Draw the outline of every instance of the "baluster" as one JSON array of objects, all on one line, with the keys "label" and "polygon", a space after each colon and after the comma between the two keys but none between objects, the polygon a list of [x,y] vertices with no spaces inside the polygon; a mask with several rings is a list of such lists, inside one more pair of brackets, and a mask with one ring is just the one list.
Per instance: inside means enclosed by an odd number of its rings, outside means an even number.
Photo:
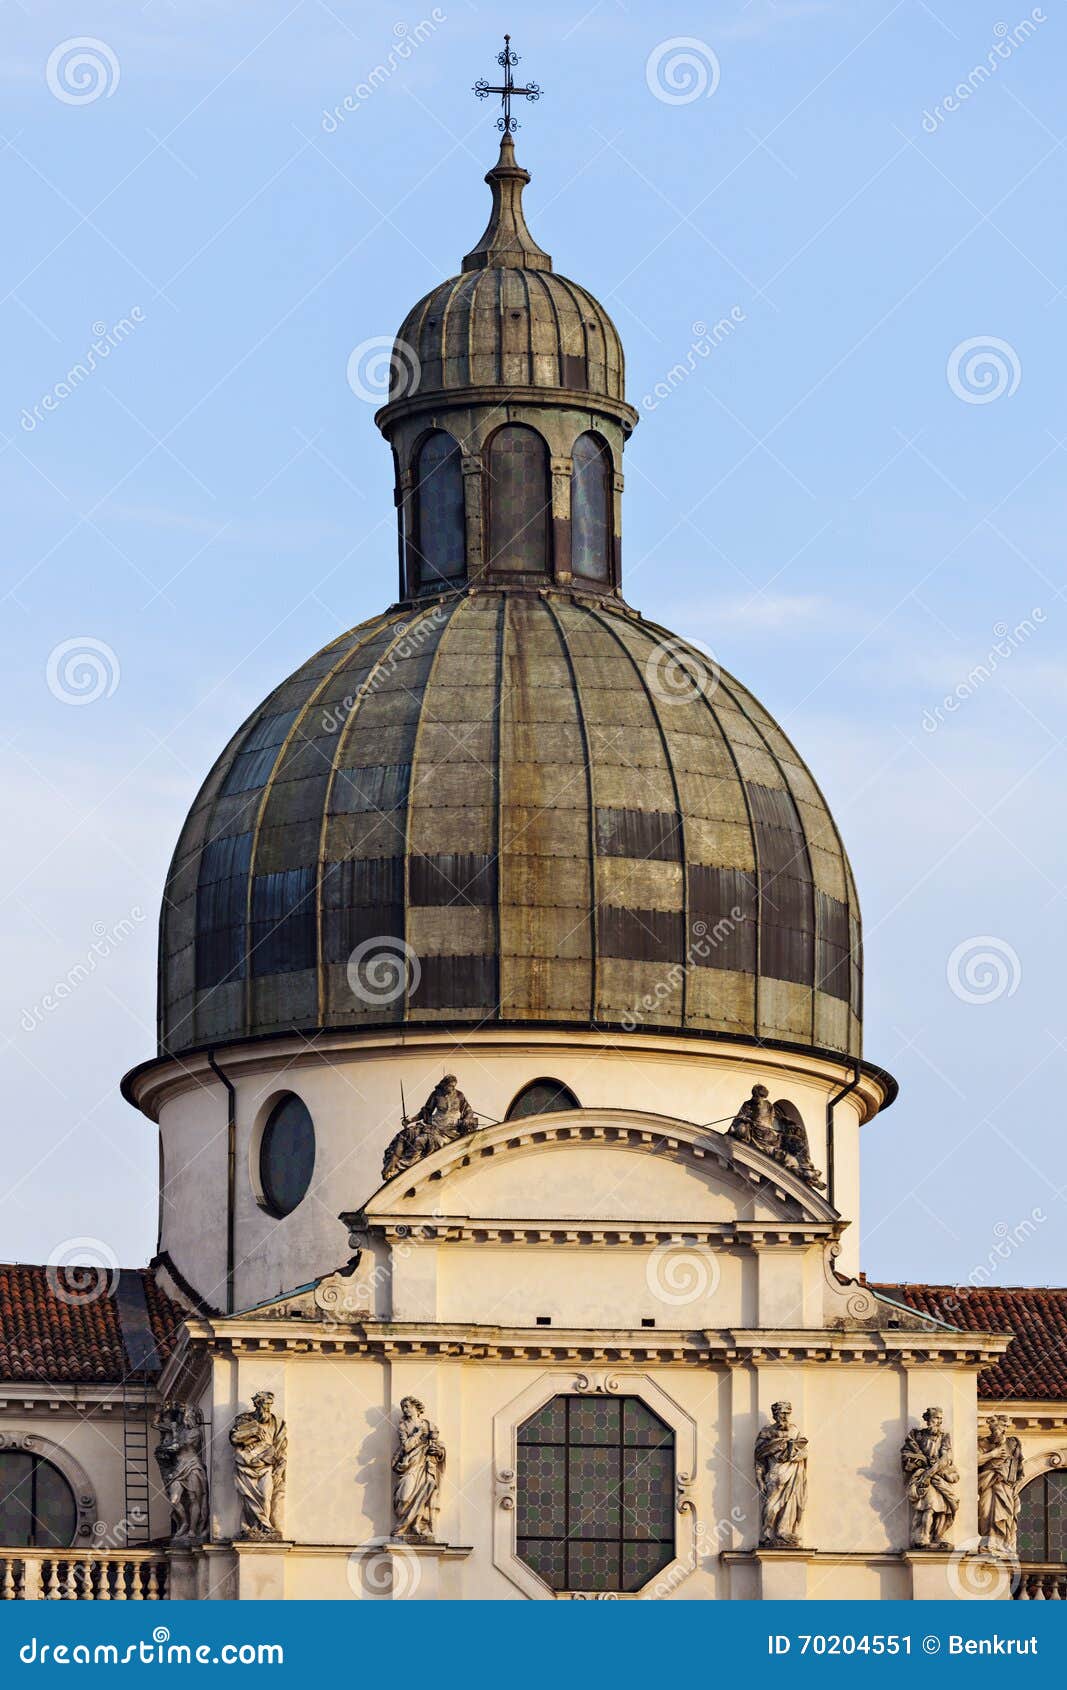
[{"label": "baluster", "polygon": [[33,1557],[27,1557],[20,1562],[22,1573],[22,1581],[20,1593],[21,1599],[26,1600],[42,1599],[44,1593],[42,1586],[42,1564]]},{"label": "baluster", "polygon": [[130,1564],[130,1600],[144,1600],[144,1592],[142,1586],[142,1567],[140,1563],[134,1562]]},{"label": "baluster", "polygon": [[114,1565],[114,1582],[113,1601],[127,1601],[126,1578],[127,1564],[121,1560],[115,1560]]},{"label": "baluster", "polygon": [[146,1577],[145,1600],[159,1600],[160,1593],[158,1585],[158,1570],[156,1564],[151,1562],[146,1564],[145,1571]]},{"label": "baluster", "polygon": [[0,1600],[12,1599],[14,1592],[12,1588],[9,1592],[9,1584],[13,1584],[13,1576],[14,1568],[6,1556],[0,1556]]},{"label": "baluster", "polygon": [[95,1599],[99,1601],[111,1601],[111,1577],[112,1563],[107,1559],[102,1559],[99,1563],[98,1575]]}]

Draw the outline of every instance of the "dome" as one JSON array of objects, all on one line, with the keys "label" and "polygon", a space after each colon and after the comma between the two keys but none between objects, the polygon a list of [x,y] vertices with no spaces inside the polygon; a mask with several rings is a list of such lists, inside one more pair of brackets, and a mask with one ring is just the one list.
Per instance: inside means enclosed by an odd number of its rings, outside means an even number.
[{"label": "dome", "polygon": [[512,135],[504,132],[497,165],[484,177],[492,192],[492,209],[486,230],[462,263],[462,273],[438,285],[413,307],[399,329],[394,348],[389,402],[378,418],[387,425],[407,400],[419,405],[432,395],[506,386],[518,399],[526,389],[536,389],[536,399],[583,404],[591,397],[607,402],[630,432],[637,416],[624,401],[624,357],[620,337],[608,313],[587,290],[553,271],[551,258],[534,241],[525,222],[521,194],[531,175],[515,161]]},{"label": "dome", "polygon": [[563,390],[582,399],[587,393],[623,403],[624,361],[620,338],[608,314],[588,291],[554,272],[528,271],[500,266],[462,274],[437,286],[412,309],[399,329],[392,365],[394,391],[413,392],[409,374],[418,359],[418,397],[462,388],[509,387]]},{"label": "dome", "polygon": [[296,670],[242,726],[211,771],[184,826],[167,883],[161,930],[160,1043],[164,1053],[267,1035],[394,1026],[537,1025],[719,1036],[858,1057],[860,1048],[860,914],[848,863],[833,820],[810,774],[779,727],[747,691],[695,649],[616,601],[561,590],[486,586],[391,610],[344,635]]}]

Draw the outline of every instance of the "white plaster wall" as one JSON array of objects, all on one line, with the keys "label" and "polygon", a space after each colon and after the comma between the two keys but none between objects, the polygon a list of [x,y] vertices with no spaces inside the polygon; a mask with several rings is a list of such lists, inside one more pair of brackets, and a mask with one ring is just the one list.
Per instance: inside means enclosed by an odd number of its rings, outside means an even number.
[{"label": "white plaster wall", "polygon": [[[341,1264],[348,1255],[338,1213],[358,1209],[379,1187],[382,1153],[400,1125],[402,1087],[409,1111],[420,1105],[444,1072],[453,1071],[474,1109],[493,1120],[502,1119],[515,1094],[529,1081],[548,1074],[569,1086],[585,1108],[622,1108],[724,1127],[758,1080],[798,1105],[808,1127],[813,1159],[825,1173],[828,1162],[824,1120],[827,1099],[842,1083],[844,1072],[783,1055],[691,1040],[660,1046],[637,1035],[622,1049],[576,1037],[552,1041],[466,1042],[458,1049],[446,1038],[428,1047],[426,1039],[297,1056],[295,1052],[275,1061],[259,1052],[250,1071],[235,1054],[218,1056],[237,1088],[236,1243],[236,1307],[248,1307],[309,1281]],[[162,1244],[191,1284],[215,1306],[223,1307],[225,1287],[226,1177],[226,1095],[209,1071],[175,1090],[159,1110],[166,1174]],[[310,1193],[290,1216],[277,1221],[257,1203],[255,1169],[259,1133],[275,1099],[289,1089],[305,1100],[316,1126],[316,1166]],[[859,1271],[859,1123],[862,1107],[853,1095],[837,1106],[835,1138],[836,1204],[849,1221],[839,1266],[846,1273]],[[579,1212],[589,1198],[577,1186],[571,1200]],[[641,1220],[639,1176],[634,1186],[635,1220]]]},{"label": "white plaster wall", "polygon": [[[692,1494],[699,1524],[695,1555],[662,1592],[663,1599],[752,1599],[759,1592],[750,1567],[724,1565],[719,1551],[753,1548],[758,1519],[752,1464],[753,1441],[773,1402],[786,1397],[793,1405],[793,1418],[810,1441],[809,1501],[804,1530],[805,1546],[846,1559],[808,1566],[805,1593],[872,1599],[910,1594],[910,1572],[896,1554],[907,1545],[908,1523],[898,1454],[906,1431],[931,1401],[942,1405],[954,1437],[963,1501],[954,1537],[959,1544],[975,1532],[973,1437],[976,1405],[974,1371],[930,1364],[910,1370],[891,1364],[745,1364],[728,1368],[612,1366],[606,1370],[619,1394],[637,1394],[657,1386],[697,1428]],[[275,1408],[289,1423],[289,1473],[283,1532],[297,1547],[271,1563],[242,1557],[242,1589],[259,1594],[363,1600],[387,1598],[390,1584],[379,1563],[348,1559],[352,1550],[382,1541],[391,1532],[391,1465],[398,1400],[407,1393],[418,1396],[439,1428],[448,1455],[437,1535],[452,1546],[469,1546],[469,1557],[427,1571],[437,1594],[486,1599],[523,1599],[523,1593],[494,1560],[494,1528],[501,1520],[493,1450],[493,1419],[516,1420],[515,1400],[562,1365],[413,1357],[390,1361],[373,1357],[249,1356],[216,1364],[216,1386],[227,1398],[214,1406],[216,1422],[227,1420],[261,1388],[275,1391]],[[214,1481],[219,1524],[232,1532],[237,1522],[230,1453],[219,1438]]]}]

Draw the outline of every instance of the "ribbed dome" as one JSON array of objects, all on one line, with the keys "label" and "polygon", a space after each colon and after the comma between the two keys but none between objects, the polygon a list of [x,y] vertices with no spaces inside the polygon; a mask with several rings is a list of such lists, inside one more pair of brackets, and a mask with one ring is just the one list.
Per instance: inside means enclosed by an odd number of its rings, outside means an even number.
[{"label": "ribbed dome", "polygon": [[484,590],[385,614],[349,632],[303,665],[244,724],[212,770],[183,829],[169,878],[162,917],[160,1035],[165,1051],[271,1033],[404,1024],[526,1023],[712,1033],[859,1054],[859,910],[847,859],[821,794],[788,740],[754,698],[696,650],[616,604],[595,603],[564,593]]},{"label": "ribbed dome", "polygon": [[452,390],[494,387],[554,389],[624,402],[624,357],[620,339],[608,312],[583,288],[552,271],[552,259],[536,244],[526,224],[521,197],[530,174],[516,163],[511,133],[503,134],[498,163],[485,175],[494,200],[486,231],[463,261],[463,273],[438,285],[409,312],[397,335],[390,402]]},{"label": "ribbed dome", "polygon": [[[624,394],[624,357],[618,333],[604,308],[583,288],[552,271],[530,271],[500,266],[464,273],[440,284],[415,306],[398,330],[394,393],[417,391],[419,398],[436,391],[494,386],[555,388],[622,401]],[[403,348],[414,350],[421,370],[416,391],[410,387],[411,357]]]}]

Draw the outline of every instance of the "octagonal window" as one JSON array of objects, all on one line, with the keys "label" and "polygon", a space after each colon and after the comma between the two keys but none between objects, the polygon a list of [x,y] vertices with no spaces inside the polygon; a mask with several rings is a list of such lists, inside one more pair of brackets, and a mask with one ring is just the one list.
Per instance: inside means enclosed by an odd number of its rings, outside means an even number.
[{"label": "octagonal window", "polygon": [[518,1556],[554,1591],[636,1593],[674,1559],[675,1448],[673,1432],[637,1397],[557,1395],[521,1425],[518,1432],[516,1522]]}]

